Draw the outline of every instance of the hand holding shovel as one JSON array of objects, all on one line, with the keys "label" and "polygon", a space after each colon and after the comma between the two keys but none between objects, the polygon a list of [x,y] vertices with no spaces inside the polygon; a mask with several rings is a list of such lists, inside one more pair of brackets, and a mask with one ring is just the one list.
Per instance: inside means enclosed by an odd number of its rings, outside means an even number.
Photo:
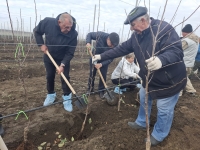
[{"label": "hand holding shovel", "polygon": [[[77,96],[75,91],[67,79],[63,73],[64,72],[60,72],[61,75],[64,80],[70,89],[77,99],[78,100],[74,102],[76,106],[80,109],[82,109],[86,108],[87,104],[87,103],[84,99]],[[46,51],[46,53],[58,71],[59,70],[60,70],[59,66],[58,66],[48,51]]]}]

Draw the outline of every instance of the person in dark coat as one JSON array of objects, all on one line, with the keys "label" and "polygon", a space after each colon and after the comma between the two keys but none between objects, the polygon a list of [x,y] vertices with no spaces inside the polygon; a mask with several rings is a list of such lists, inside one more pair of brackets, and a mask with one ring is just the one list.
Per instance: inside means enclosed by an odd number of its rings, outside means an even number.
[{"label": "person in dark coat", "polygon": [[[51,104],[55,101],[56,96],[56,92],[54,90],[54,84],[56,68],[46,54],[47,50],[49,52],[59,67],[59,70],[57,70],[58,74],[62,72],[69,81],[70,79],[69,73],[70,67],[70,62],[73,57],[74,57],[74,53],[77,45],[77,38],[78,34],[76,30],[75,29],[76,25],[75,21],[76,21],[70,14],[66,13],[63,13],[59,15],[58,14],[57,18],[45,18],[39,22],[39,23],[34,30],[34,34],[36,41],[42,52],[44,52],[43,58],[47,74],[46,76],[47,82],[47,89],[48,93],[46,98],[44,102],[44,106]],[[62,78],[61,79],[62,87],[63,91],[63,95],[62,97],[64,101],[63,103],[64,105],[65,110],[69,111],[70,112],[73,110],[71,100],[72,95],[70,89]],[[45,35],[45,40],[44,42],[43,35]]]},{"label": "person in dark coat", "polygon": [[[150,137],[151,145],[156,145],[163,141],[165,137],[166,138],[170,131],[173,120],[174,112],[174,108],[179,98],[179,93],[185,86],[187,81],[185,65],[183,61],[183,52],[181,42],[179,37],[175,30],[169,23],[152,18],[151,19],[147,13],[147,8],[138,6],[131,11],[128,16],[124,24],[130,24],[130,29],[134,31],[130,39],[124,42],[120,45],[104,53],[93,57],[93,61],[104,61],[108,59],[112,59],[118,57],[123,56],[129,53],[134,52],[140,67],[139,75],[142,79],[143,83],[139,93],[140,93],[140,105],[139,112],[137,118],[135,122],[128,122],[129,126],[135,129],[142,129],[146,128],[145,101],[146,89],[146,78],[148,70],[151,72],[150,76],[148,80],[148,114],[150,119],[152,104],[153,100],[156,100],[157,104],[157,119]],[[156,39],[155,53],[153,53],[154,42],[153,35],[156,36],[158,31],[158,35]]]},{"label": "person in dark coat", "polygon": [[[91,32],[87,34],[86,41],[86,48],[87,46],[88,50],[91,50],[91,44],[92,40],[96,40],[96,49],[91,53],[95,54],[100,54],[112,48],[116,47],[119,43],[119,36],[118,34],[114,32],[109,34],[108,33],[100,32]],[[94,91],[94,82],[97,70],[99,68],[106,83],[106,76],[108,68],[108,66],[113,60],[114,59],[110,59],[103,61],[98,61],[94,68],[93,69],[92,59],[90,59],[90,73],[88,83],[88,89],[87,93],[89,94],[89,93]],[[104,93],[103,89],[105,88],[103,83],[101,79],[99,81],[98,91],[99,89],[99,94],[100,98],[104,99]]]}]

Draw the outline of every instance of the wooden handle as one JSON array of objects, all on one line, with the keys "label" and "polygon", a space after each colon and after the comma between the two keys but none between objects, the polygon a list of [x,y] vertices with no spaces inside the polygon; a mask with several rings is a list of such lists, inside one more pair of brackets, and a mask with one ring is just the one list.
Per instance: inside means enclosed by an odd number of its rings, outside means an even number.
[{"label": "wooden handle", "polygon": [[0,137],[0,150],[8,150],[8,149],[5,144],[1,136]]},{"label": "wooden handle", "polygon": [[[106,83],[101,73],[100,69],[97,69],[99,75],[105,87],[106,89],[107,87]],[[88,50],[91,57],[93,57],[93,55],[91,51],[92,50]]]},{"label": "wooden handle", "polygon": [[[75,90],[73,88],[63,73],[62,71],[61,74],[61,75],[64,80],[74,95],[75,94],[76,94]],[[59,67],[58,66],[48,51],[46,53],[56,68],[58,71],[59,69]]]}]

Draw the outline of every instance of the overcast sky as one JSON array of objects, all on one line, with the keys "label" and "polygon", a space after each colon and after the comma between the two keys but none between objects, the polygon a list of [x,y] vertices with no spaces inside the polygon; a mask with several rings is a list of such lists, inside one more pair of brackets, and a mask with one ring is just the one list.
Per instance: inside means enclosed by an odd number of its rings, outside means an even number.
[{"label": "overcast sky", "polygon": [[[61,1],[53,0],[35,0],[37,9],[37,23],[42,19],[46,17],[55,17],[59,14],[65,12],[70,12],[71,10],[71,15],[76,18],[77,22],[79,25],[79,35],[84,36],[89,32],[89,23],[91,32],[93,28],[94,7],[96,3],[96,16],[95,27],[94,31],[97,31],[98,15],[99,5],[99,0],[65,0]],[[135,7],[136,0],[100,0],[100,8],[99,31],[104,31],[104,22],[105,24],[105,32],[115,32],[120,33],[120,38],[122,35],[123,23],[126,18],[125,9],[128,13]],[[28,31],[32,30],[35,25],[35,20],[36,20],[34,0],[8,0],[11,15],[11,19],[13,20],[14,29],[18,28],[17,27],[17,19],[20,23],[20,8],[21,10],[21,15],[24,21],[24,30]],[[200,0],[182,0],[180,7],[173,23],[173,27],[174,26],[181,22],[185,16],[186,19],[200,4]],[[150,16],[154,18],[161,18],[161,17],[165,3],[165,0],[151,0],[150,7]],[[1,0],[0,7],[1,12],[0,15],[0,22],[1,24],[0,28],[6,28],[10,27],[9,18],[7,9],[6,0]],[[170,22],[178,5],[180,0],[169,0],[168,3],[165,14],[164,15],[165,21]],[[200,7],[195,14],[191,18],[187,20],[184,24],[191,24],[194,30],[200,23]],[[129,24],[124,27],[123,39],[127,39],[129,28]],[[180,36],[181,24],[176,29],[176,30]],[[144,0],[137,0],[141,1],[139,5],[144,7]],[[196,32],[197,35],[200,36],[200,28],[198,28]],[[149,2],[150,1],[146,0],[146,5],[149,9]],[[160,8],[160,13],[159,17],[157,16]],[[30,25],[30,16],[31,18],[31,28]]]}]

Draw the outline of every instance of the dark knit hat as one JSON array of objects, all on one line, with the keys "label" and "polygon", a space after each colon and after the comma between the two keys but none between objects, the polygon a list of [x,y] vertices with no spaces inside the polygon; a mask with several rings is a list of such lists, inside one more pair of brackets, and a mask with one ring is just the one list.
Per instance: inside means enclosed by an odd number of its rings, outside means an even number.
[{"label": "dark knit hat", "polygon": [[109,38],[113,46],[116,47],[119,43],[119,35],[117,33],[113,32],[109,34]]},{"label": "dark knit hat", "polygon": [[182,30],[182,32],[189,33],[193,32],[193,29],[191,25],[189,24],[185,25],[185,26]]},{"label": "dark knit hat", "polygon": [[144,15],[147,14],[147,9],[148,8],[139,6],[137,7],[136,7],[132,10],[131,11],[128,15],[126,20],[125,20],[124,24],[129,24],[133,21],[139,17]]}]

